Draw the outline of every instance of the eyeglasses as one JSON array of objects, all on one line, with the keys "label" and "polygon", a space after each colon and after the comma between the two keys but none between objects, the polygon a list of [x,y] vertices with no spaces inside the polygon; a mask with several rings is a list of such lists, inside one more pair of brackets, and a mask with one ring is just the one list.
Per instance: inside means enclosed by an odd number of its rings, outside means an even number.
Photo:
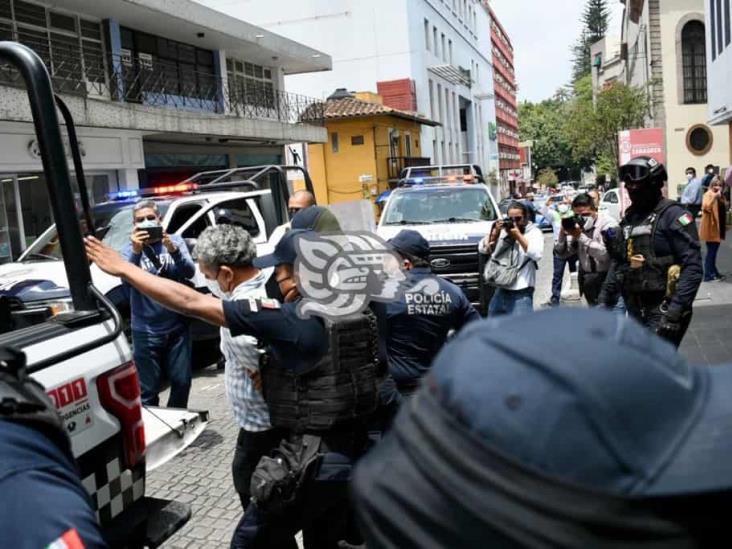
[{"label": "eyeglasses", "polygon": [[515,223],[518,223],[524,220],[524,217],[522,216],[513,216],[508,218]]},{"label": "eyeglasses", "polygon": [[146,220],[149,221],[155,221],[158,219],[157,215],[151,214],[149,215],[140,217],[136,216],[135,217],[135,222],[140,223]]}]

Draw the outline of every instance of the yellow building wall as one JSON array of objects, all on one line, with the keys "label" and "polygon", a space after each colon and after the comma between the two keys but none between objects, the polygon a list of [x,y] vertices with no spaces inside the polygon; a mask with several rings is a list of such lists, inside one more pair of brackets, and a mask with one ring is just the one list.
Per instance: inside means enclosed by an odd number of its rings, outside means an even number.
[{"label": "yellow building wall", "polygon": [[[364,187],[360,181],[361,176],[371,176],[372,182],[368,184],[367,192],[375,187],[376,195],[370,194],[372,200],[382,192],[388,189],[389,172],[387,159],[393,155],[390,146],[390,134],[392,130],[398,131],[399,140],[395,152],[395,156],[421,156],[420,127],[419,123],[388,116],[372,117],[341,120],[327,122],[328,140],[327,144],[311,144],[308,149],[308,168],[313,181],[318,204],[332,204],[340,202],[359,200],[364,198]],[[405,134],[411,135],[411,153],[407,155]],[[363,145],[352,145],[352,137],[363,136]],[[338,152],[333,151],[333,133],[338,134]]]}]

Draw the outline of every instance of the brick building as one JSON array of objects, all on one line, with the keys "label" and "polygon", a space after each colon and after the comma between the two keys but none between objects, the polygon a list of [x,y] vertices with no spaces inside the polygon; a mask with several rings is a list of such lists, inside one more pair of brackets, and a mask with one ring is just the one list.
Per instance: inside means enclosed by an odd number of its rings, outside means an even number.
[{"label": "brick building", "polygon": [[493,10],[486,1],[484,3],[489,10],[491,23],[491,42],[494,73],[494,88],[495,94],[497,134],[499,154],[499,170],[502,183],[514,182],[521,178],[521,163],[519,155],[519,143],[517,101],[517,91],[514,67],[514,58],[513,47],[507,34]]}]

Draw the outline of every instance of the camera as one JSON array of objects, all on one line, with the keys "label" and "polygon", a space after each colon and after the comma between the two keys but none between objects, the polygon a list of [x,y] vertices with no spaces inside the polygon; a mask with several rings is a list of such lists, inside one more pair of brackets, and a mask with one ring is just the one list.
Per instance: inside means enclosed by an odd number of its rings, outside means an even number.
[{"label": "camera", "polygon": [[575,216],[564,218],[560,221],[564,230],[568,232],[570,231],[574,231],[576,226],[583,228],[585,224],[585,220],[580,216],[575,215]]},{"label": "camera", "polygon": [[513,229],[515,224],[512,218],[506,216],[501,220],[503,224],[503,228],[507,231],[509,231]]}]

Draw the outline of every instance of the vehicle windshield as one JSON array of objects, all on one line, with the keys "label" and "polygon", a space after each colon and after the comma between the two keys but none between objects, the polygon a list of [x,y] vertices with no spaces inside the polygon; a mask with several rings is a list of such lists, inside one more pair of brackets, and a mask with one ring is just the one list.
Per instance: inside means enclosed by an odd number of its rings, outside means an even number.
[{"label": "vehicle windshield", "polygon": [[384,215],[384,225],[402,225],[491,221],[496,219],[496,212],[486,189],[480,187],[466,188],[432,188],[395,194],[391,199]]},{"label": "vehicle windshield", "polygon": [[[102,240],[117,251],[121,251],[129,241],[132,224],[132,210],[135,204],[131,202],[121,202],[117,203],[105,203],[93,208],[92,213],[96,230],[103,235]],[[62,253],[57,233],[54,226],[42,235],[28,248],[21,261],[30,261],[42,259],[62,260]],[[156,201],[162,217],[170,206],[170,201]]]}]

